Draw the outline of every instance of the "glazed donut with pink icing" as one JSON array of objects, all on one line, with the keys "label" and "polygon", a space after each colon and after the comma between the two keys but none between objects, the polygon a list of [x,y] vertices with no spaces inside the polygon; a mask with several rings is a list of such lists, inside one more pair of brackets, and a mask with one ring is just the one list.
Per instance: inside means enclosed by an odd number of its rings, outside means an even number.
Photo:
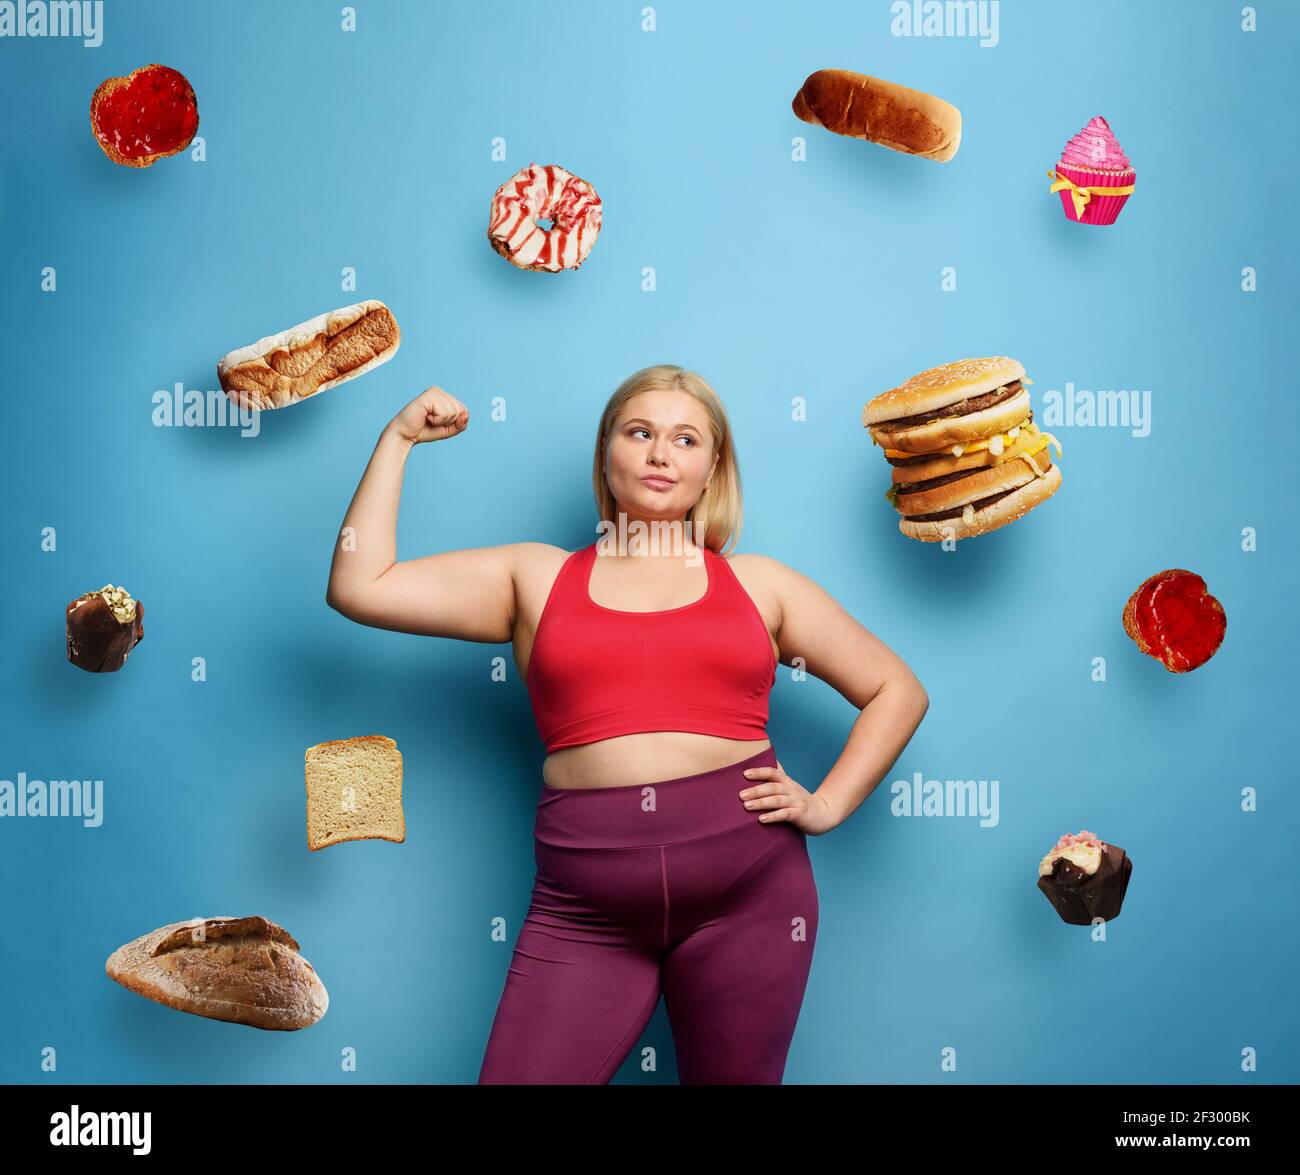
[{"label": "glazed donut with pink icing", "polygon": [[590,183],[557,166],[531,163],[499,187],[492,200],[488,236],[493,249],[520,269],[554,272],[578,268],[588,256],[601,228],[602,204]]}]

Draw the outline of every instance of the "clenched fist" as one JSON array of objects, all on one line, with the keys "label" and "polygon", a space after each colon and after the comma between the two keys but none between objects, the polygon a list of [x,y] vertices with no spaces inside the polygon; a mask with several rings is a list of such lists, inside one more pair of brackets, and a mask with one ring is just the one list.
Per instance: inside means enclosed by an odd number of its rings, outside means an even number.
[{"label": "clenched fist", "polygon": [[439,387],[433,385],[411,401],[391,421],[387,428],[411,444],[416,444],[444,439],[460,434],[468,425],[469,413],[467,408],[457,399]]}]

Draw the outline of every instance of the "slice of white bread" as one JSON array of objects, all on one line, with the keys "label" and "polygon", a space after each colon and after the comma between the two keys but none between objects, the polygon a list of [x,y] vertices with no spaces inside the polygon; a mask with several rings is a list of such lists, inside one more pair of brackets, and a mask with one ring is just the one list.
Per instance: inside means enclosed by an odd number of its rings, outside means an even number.
[{"label": "slice of white bread", "polygon": [[336,843],[364,839],[384,839],[398,844],[405,841],[405,824],[402,806],[402,757],[395,740],[378,734],[316,744],[305,752],[305,776],[307,799],[307,842],[311,852]]}]

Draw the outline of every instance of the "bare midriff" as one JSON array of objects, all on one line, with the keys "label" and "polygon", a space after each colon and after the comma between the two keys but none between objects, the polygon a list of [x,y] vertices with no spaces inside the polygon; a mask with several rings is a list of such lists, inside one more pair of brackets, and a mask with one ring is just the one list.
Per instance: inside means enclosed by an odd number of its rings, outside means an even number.
[{"label": "bare midriff", "polygon": [[769,739],[740,740],[680,731],[654,731],[620,736],[582,745],[558,749],[547,756],[543,766],[543,781],[546,786],[557,788],[637,786],[716,770],[752,757],[772,744]]}]

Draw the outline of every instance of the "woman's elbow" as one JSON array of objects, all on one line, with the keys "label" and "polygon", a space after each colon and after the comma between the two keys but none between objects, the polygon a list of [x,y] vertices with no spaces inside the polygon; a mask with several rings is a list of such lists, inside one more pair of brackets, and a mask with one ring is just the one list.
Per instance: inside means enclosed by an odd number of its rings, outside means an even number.
[{"label": "woman's elbow", "polygon": [[909,671],[911,679],[909,683],[910,691],[916,713],[917,726],[929,710],[929,699],[928,694],[919,679]]},{"label": "woman's elbow", "polygon": [[327,588],[325,599],[326,605],[333,610],[350,619],[355,619],[356,605],[355,601],[350,594],[331,582]]}]

